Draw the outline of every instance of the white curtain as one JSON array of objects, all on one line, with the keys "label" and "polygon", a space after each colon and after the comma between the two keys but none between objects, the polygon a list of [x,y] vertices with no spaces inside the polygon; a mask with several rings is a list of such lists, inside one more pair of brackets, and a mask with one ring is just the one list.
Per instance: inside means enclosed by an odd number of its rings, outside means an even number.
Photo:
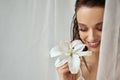
[{"label": "white curtain", "polygon": [[[62,40],[69,40],[70,38],[70,29],[72,18],[74,12],[74,8],[75,0],[0,0],[0,80],[58,80],[57,74],[55,70],[54,64],[54,60],[49,57],[49,51],[53,46],[57,44]],[[106,10],[105,14],[103,34],[103,40],[101,48],[100,59],[100,63],[98,73],[98,77],[97,75],[98,80],[118,80],[120,79],[119,75],[120,71],[119,65],[120,66],[119,62],[120,58],[119,49],[120,43],[119,34],[120,18],[119,20],[120,16],[119,17],[120,12],[119,7],[120,9],[120,1],[118,0],[113,1],[111,0],[107,0]]]},{"label": "white curtain", "polygon": [[54,65],[54,60],[51,59],[49,55],[49,50],[54,46],[61,40],[69,40],[70,38],[70,27],[72,19],[74,6],[74,0],[24,0],[0,0],[0,80],[57,80],[57,77]]},{"label": "white curtain", "polygon": [[105,14],[104,19],[103,29],[102,40],[101,48],[100,53],[100,58],[98,71],[98,75],[97,80],[120,80],[120,0],[106,0]]}]

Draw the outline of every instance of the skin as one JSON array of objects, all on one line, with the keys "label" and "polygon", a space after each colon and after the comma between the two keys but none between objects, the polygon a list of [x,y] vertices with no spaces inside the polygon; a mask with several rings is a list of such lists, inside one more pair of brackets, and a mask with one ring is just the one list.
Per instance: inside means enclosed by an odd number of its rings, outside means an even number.
[{"label": "skin", "polygon": [[[92,51],[93,54],[90,56],[84,58],[86,59],[90,72],[87,70],[83,62],[82,61],[81,65],[83,76],[85,79],[86,80],[96,80],[97,71],[98,63],[99,52],[101,39],[102,25],[103,20],[104,8],[100,7],[89,7],[83,6],[79,8],[76,13],[78,24],[79,28],[78,26],[80,37],[84,44],[86,44],[86,45],[88,48],[88,50]],[[66,64],[62,66],[57,68],[58,74],[60,78],[60,80],[76,80],[76,78],[81,74],[77,73],[79,74],[74,74],[74,75],[69,72],[71,71],[69,71],[67,63]]]}]

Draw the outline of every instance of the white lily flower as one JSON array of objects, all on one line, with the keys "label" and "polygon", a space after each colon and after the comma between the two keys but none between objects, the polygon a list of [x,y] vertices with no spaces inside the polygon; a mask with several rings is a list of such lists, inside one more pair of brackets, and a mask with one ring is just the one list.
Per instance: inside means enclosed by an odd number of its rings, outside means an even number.
[{"label": "white lily flower", "polygon": [[83,56],[90,56],[91,54],[91,52],[89,51],[83,51],[84,47],[85,49],[85,44],[84,44],[79,40],[75,40],[71,42],[63,42],[59,44],[59,45],[52,48],[50,52],[50,56],[53,57],[58,57],[55,63],[55,66],[58,67],[59,67],[65,64],[66,63],[68,63],[69,69],[72,74],[78,73],[78,72],[80,69],[80,57]]}]

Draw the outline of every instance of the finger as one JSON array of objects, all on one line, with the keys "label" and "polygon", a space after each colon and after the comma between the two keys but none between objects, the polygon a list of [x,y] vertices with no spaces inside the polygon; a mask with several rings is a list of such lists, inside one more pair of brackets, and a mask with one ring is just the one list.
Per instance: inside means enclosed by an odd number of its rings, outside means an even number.
[{"label": "finger", "polygon": [[57,69],[58,73],[63,73],[61,74],[70,73],[69,68],[65,66],[66,67],[58,68]]},{"label": "finger", "polygon": [[68,63],[65,63],[65,64],[59,67],[57,67],[57,69],[61,69],[68,68]]}]

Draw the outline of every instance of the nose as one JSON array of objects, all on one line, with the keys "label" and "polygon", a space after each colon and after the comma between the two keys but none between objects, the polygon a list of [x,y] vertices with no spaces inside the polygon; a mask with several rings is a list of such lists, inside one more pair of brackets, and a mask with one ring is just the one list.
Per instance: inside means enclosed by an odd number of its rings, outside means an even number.
[{"label": "nose", "polygon": [[94,42],[96,40],[96,36],[95,31],[91,30],[88,32],[87,41],[90,42]]}]

